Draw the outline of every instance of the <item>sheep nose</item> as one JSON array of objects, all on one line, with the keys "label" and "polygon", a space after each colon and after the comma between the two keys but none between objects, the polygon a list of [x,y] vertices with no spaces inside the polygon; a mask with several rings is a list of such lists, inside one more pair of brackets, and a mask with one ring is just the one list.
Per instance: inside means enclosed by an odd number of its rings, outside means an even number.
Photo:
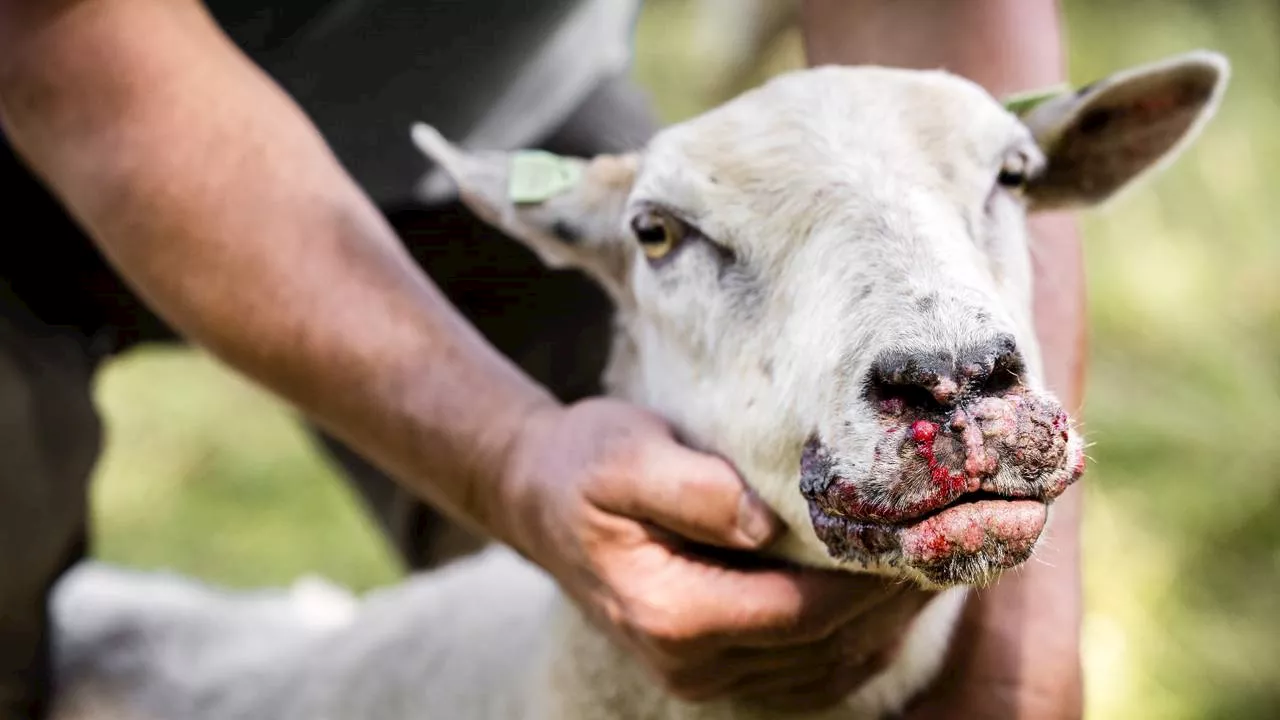
[{"label": "sheep nose", "polygon": [[967,348],[959,352],[918,350],[912,351],[889,351],[878,356],[872,364],[867,383],[867,394],[874,402],[900,404],[907,409],[924,410],[953,407],[966,397],[1000,394],[1019,385],[1024,368],[1024,362],[1011,335],[1001,334],[984,343]]}]

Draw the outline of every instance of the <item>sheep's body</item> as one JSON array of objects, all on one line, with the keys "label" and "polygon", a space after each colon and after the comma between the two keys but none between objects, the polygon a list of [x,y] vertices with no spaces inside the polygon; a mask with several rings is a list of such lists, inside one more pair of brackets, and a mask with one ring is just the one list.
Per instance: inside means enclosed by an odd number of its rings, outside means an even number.
[{"label": "sheep's body", "polygon": [[[564,161],[561,184],[539,199],[508,197],[519,156],[462,153],[425,127],[414,138],[455,179],[470,207],[556,265],[577,266],[618,302],[617,330],[605,383],[611,394],[651,408],[671,422],[687,442],[725,455],[789,528],[774,552],[797,563],[882,574],[945,591],[917,618],[893,663],[841,706],[808,718],[854,720],[897,710],[935,675],[966,590],[1029,558],[1043,537],[1051,504],[1083,471],[1082,440],[1043,385],[1033,324],[1025,210],[1100,201],[1182,145],[1217,106],[1227,67],[1219,56],[1195,54],[1115,76],[1015,117],[974,84],[940,72],[827,68],[792,74],[656,137],[642,155]],[[545,575],[506,549],[494,548],[361,601],[313,585],[268,597],[219,593],[168,576],[148,577],[89,565],[73,573],[57,592],[58,664],[66,720],[91,720],[82,707],[110,707],[129,720],[408,720],[425,716],[462,720],[763,720],[779,716],[732,700],[692,705],[674,699],[583,618]]]},{"label": "sheep's body", "polygon": [[101,703],[133,709],[138,720],[312,720],[323,718],[411,719],[424,716],[447,718],[523,718],[535,704],[536,677],[550,648],[546,624],[560,607],[554,585],[544,574],[504,548],[494,547],[434,573],[419,575],[358,602],[336,589],[312,586],[262,595],[253,600],[169,576],[153,576],[91,565],[73,571],[54,596],[59,617],[76,619],[63,624],[58,649],[60,675],[84,690],[76,705],[89,709]]},{"label": "sheep's body", "polygon": [[[252,596],[222,591],[174,576],[146,574],[91,564],[75,569],[58,589],[54,608],[63,621],[58,641],[59,675],[68,686],[59,720],[274,720],[464,718],[478,720],[556,720],[622,717],[671,720],[732,720],[774,717],[730,702],[692,706],[669,698],[630,657],[589,627],[548,576],[509,550],[495,546],[436,572],[417,576],[358,602],[337,588],[307,583],[290,590]],[[898,705],[936,669],[959,597],[951,594],[935,601],[919,621],[900,659],[845,707],[804,717],[817,720],[875,717],[869,708]]]}]

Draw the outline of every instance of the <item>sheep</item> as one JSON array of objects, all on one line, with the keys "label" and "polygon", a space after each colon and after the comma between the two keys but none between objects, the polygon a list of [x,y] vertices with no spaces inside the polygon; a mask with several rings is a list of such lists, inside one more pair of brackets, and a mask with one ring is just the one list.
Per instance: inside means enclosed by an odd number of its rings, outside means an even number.
[{"label": "sheep", "polygon": [[[1049,93],[1035,102],[1001,103],[978,86],[950,73],[874,67],[821,67],[784,74],[711,111],[662,131],[640,152],[586,159],[460,149],[426,126],[415,126],[412,139],[442,173],[423,187],[453,186],[472,210],[556,267],[576,268],[600,284],[617,306],[616,332],[604,380],[609,393],[652,409],[672,423],[686,442],[728,458],[789,529],[769,552],[792,563],[888,576],[937,591],[888,667],[836,708],[803,716],[814,720],[876,718],[899,711],[937,674],[966,594],[1029,560],[1041,544],[1057,498],[1084,472],[1083,436],[1042,381],[1042,361],[1032,325],[1028,213],[1101,204],[1180,153],[1217,110],[1230,69],[1218,53],[1195,51],[1125,70],[1082,88]],[[97,717],[274,720],[333,718],[565,719],[610,718],[717,720],[787,717],[732,698],[691,704],[669,694],[580,614],[548,575],[506,547],[496,546],[362,599],[320,581],[250,597],[179,578],[85,563],[58,585],[53,602],[62,720]]]}]

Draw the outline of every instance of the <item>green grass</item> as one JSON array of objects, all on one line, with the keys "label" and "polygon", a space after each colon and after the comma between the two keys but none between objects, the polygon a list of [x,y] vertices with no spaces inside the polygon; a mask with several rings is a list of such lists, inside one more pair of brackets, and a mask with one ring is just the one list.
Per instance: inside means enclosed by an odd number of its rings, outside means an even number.
[{"label": "green grass", "polygon": [[101,557],[141,566],[170,568],[239,586],[278,583],[315,570],[364,590],[399,576],[398,562],[356,496],[283,406],[202,355],[179,349],[147,349],[111,364],[99,380],[98,399],[108,418],[108,441],[93,492],[96,552]]},{"label": "green grass", "polygon": [[[1093,335],[1086,420],[1092,442],[1086,544],[1088,611],[1085,632],[1091,718],[1280,718],[1280,336],[1280,242],[1274,201],[1280,182],[1280,9],[1263,2],[1069,2],[1073,79],[1082,82],[1121,66],[1194,47],[1217,47],[1234,60],[1233,84],[1219,118],[1176,167],[1112,207],[1085,219]],[[315,571],[362,589],[390,581],[401,571],[364,511],[284,408],[194,352],[150,349],[116,362],[104,373],[98,390],[111,435],[93,496],[99,556],[144,567],[167,567],[240,586],[282,582]],[[641,25],[637,71],[666,119],[685,118],[714,100],[696,62],[698,45],[687,36],[690,14],[679,2],[652,0]],[[800,45],[793,34],[772,51],[763,74],[796,64]]]}]

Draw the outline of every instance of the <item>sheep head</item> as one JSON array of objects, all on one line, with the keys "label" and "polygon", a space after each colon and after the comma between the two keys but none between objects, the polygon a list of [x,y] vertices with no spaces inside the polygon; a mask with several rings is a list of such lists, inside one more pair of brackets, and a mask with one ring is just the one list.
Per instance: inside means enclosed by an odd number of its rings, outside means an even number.
[{"label": "sheep head", "polygon": [[1228,76],[1226,60],[1213,53],[1195,52],[1123,72],[1032,105],[1006,106],[976,85],[951,73],[868,67],[824,67],[785,74],[703,115],[666,129],[636,154],[575,159],[530,152],[467,152],[452,146],[427,126],[414,127],[414,142],[452,178],[464,200],[477,214],[528,245],[550,265],[577,268],[594,278],[618,305],[618,328],[606,382],[613,393],[654,409],[672,422],[689,442],[726,456],[790,525],[782,552],[796,561],[902,576],[929,587],[984,583],[1030,557],[1048,522],[1052,504],[1084,471],[1082,439],[1058,401],[1042,385],[1040,352],[1033,329],[1028,212],[1095,205],[1178,153],[1216,109]]}]

